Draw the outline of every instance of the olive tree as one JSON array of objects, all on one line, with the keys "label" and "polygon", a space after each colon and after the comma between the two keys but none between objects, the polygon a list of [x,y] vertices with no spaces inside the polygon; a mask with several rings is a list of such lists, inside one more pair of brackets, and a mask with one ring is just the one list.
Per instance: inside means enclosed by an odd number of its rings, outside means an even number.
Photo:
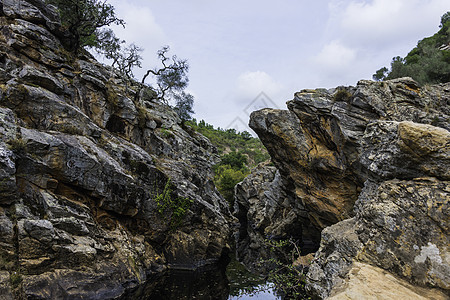
[{"label": "olive tree", "polygon": [[157,95],[156,99],[168,104],[171,102],[175,102],[174,108],[183,120],[189,120],[194,112],[192,108],[194,100],[194,97],[190,94],[184,91],[188,85],[189,79],[187,75],[189,67],[187,60],[179,59],[176,55],[168,56],[169,46],[163,46],[157,53],[159,59],[160,59],[162,66],[147,70],[141,82],[144,86],[147,78],[151,75],[153,76],[156,84],[157,85],[153,87]]},{"label": "olive tree", "polygon": [[171,58],[167,56],[167,52],[170,50],[169,46],[165,46],[157,52],[158,57],[161,61],[162,67],[147,70],[146,74],[143,77],[141,83],[144,84],[148,76],[151,74],[156,78],[157,91],[158,95],[158,99],[164,102],[168,102],[168,93],[181,92],[186,88],[189,82],[187,75],[189,67],[187,60],[178,59],[174,54]]},{"label": "olive tree", "polygon": [[114,7],[106,2],[106,0],[46,0],[47,3],[54,5],[58,8],[61,18],[62,24],[65,28],[72,36],[71,42],[69,46],[70,50],[78,51],[85,46],[94,47],[99,47],[102,41],[98,38],[101,37],[102,27],[114,24],[124,26],[124,21],[116,16]]}]

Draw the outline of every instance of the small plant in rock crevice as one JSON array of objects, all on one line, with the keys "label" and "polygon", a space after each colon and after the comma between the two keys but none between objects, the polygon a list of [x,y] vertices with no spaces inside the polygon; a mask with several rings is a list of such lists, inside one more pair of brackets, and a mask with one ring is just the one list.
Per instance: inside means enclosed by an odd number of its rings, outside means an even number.
[{"label": "small plant in rock crevice", "polygon": [[277,240],[266,239],[265,242],[272,252],[282,251],[287,248],[292,250],[287,250],[290,257],[289,262],[283,262],[279,259],[275,258],[271,258],[266,260],[261,260],[260,263],[265,265],[269,264],[273,266],[267,275],[267,280],[273,283],[277,292],[283,294],[283,299],[312,299],[306,295],[305,288],[305,274],[302,268],[296,266],[292,263],[302,255],[295,241],[291,239],[285,240]]},{"label": "small plant in rock crevice", "polygon": [[351,100],[352,96],[352,94],[347,90],[343,88],[339,88],[333,96],[333,100],[337,102],[347,102]]},{"label": "small plant in rock crevice", "polygon": [[20,284],[21,284],[23,279],[22,278],[21,274],[17,272],[12,272],[10,275],[10,283],[13,289],[14,289],[18,288]]},{"label": "small plant in rock crevice", "polygon": [[[158,212],[164,219],[168,221],[170,229],[173,231],[177,229],[181,223],[185,216],[188,210],[192,206],[193,200],[188,198],[180,197],[173,197],[173,193],[171,180],[169,179],[166,183],[162,192],[157,194],[155,198],[156,203]],[[170,214],[170,220],[166,219],[167,214]]]},{"label": "small plant in rock crevice", "polygon": [[12,139],[7,142],[8,144],[8,148],[12,151],[18,154],[24,152],[26,148],[26,141],[21,138],[16,138],[18,139]]}]

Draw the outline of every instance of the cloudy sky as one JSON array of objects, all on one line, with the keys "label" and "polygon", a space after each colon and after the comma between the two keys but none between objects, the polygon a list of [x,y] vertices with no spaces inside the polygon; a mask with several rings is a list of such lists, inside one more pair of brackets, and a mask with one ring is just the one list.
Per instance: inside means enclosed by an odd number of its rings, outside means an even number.
[{"label": "cloudy sky", "polygon": [[416,45],[418,40],[435,33],[439,28],[440,16],[450,9],[449,0],[280,0],[276,1],[256,0],[108,0],[115,7],[117,15],[126,21],[126,29],[115,28],[116,34],[129,43],[133,42],[143,48],[143,69],[135,71],[136,77],[141,78],[145,70],[159,65],[155,52],[165,45],[171,46],[171,53],[188,60],[190,66],[188,91],[195,96],[194,116],[216,126],[244,130],[251,110],[267,105],[284,109],[286,101],[290,100],[295,92],[305,88],[334,87],[341,85],[355,85],[359,79],[371,79],[373,73],[383,66],[389,66],[392,56],[404,56]]}]

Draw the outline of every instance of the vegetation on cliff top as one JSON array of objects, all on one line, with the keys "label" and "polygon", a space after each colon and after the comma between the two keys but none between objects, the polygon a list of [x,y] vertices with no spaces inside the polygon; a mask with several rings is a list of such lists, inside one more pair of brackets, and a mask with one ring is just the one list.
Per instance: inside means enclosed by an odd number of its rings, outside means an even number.
[{"label": "vegetation on cliff top", "polygon": [[251,169],[260,163],[270,159],[269,154],[259,139],[253,137],[246,131],[238,132],[234,129],[226,129],[216,128],[202,120],[198,122],[194,119],[187,123],[194,129],[208,138],[218,149],[221,160],[219,164],[215,166],[215,176],[214,180],[219,192],[223,195],[230,205],[233,205],[234,186],[245,178],[249,174]]},{"label": "vegetation on cliff top", "polygon": [[376,71],[372,78],[375,80],[382,80],[398,78],[407,76],[412,78],[421,84],[434,83],[444,83],[450,81],[450,12],[448,12],[441,17],[440,30],[432,36],[425,38],[418,42],[417,46],[409,52],[405,58],[398,56],[393,58],[390,69],[384,67]]}]

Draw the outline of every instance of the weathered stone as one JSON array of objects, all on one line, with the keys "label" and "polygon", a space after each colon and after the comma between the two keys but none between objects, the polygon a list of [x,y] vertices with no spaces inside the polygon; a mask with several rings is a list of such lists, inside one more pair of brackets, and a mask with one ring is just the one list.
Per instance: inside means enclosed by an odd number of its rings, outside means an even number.
[{"label": "weathered stone", "polygon": [[[360,81],[356,87],[342,87],[332,90],[304,90],[295,94],[295,99],[287,103],[290,112],[267,109],[255,112],[251,116],[250,124],[266,146],[275,165],[286,182],[292,181],[293,186],[284,186],[285,192],[295,192],[296,201],[303,204],[307,214],[316,228],[320,229],[349,217],[353,217],[326,228],[322,232],[321,246],[314,259],[307,275],[307,289],[318,298],[327,298],[334,288],[348,286],[347,290],[338,296],[353,299],[373,295],[356,289],[353,285],[365,273],[354,269],[354,278],[349,273],[359,262],[379,267],[393,275],[401,277],[415,286],[449,289],[449,271],[448,233],[449,173],[450,134],[449,116],[450,84],[421,87],[409,77],[384,82]],[[374,283],[370,291],[383,289],[382,283]]]},{"label": "weathered stone", "polygon": [[0,270],[12,270],[14,266],[15,260],[15,250],[14,229],[14,224],[10,218],[6,215],[4,210],[0,206]]},{"label": "weathered stone", "polygon": [[382,269],[361,263],[354,263],[352,267],[345,278],[343,283],[334,287],[328,300],[368,299],[414,299],[423,300],[427,299],[444,300],[449,298],[444,293],[437,289],[430,289],[413,286],[406,281],[396,277]]},{"label": "weathered stone", "polygon": [[124,267],[119,268],[121,271],[104,266],[104,269],[92,273],[80,271],[76,271],[59,269],[52,272],[47,272],[40,275],[28,276],[24,278],[23,285],[23,289],[26,296],[30,298],[41,299],[76,298],[103,299],[115,299],[124,294],[126,287],[131,288],[138,284],[137,278]]},{"label": "weathered stone", "polygon": [[448,247],[450,240],[448,235],[450,215],[450,183],[446,181],[439,181],[433,178],[420,178],[410,181],[390,180],[380,184],[368,183],[361,194],[355,209],[359,219],[358,234],[361,241],[365,246],[358,255],[358,259],[376,264],[384,269],[408,279],[411,282],[448,289],[450,288],[450,263],[447,259],[450,255]]},{"label": "weathered stone", "polygon": [[14,299],[11,286],[10,283],[10,276],[9,272],[5,271],[0,271],[0,299],[3,300],[12,300]]},{"label": "weathered stone", "polygon": [[336,153],[335,148],[323,144],[314,137],[303,128],[297,116],[292,112],[268,109],[253,112],[250,119],[250,125],[259,136],[271,155],[275,165],[286,180],[291,180],[295,187],[295,194],[299,202],[304,204],[308,212],[309,218],[318,230],[351,216],[351,212],[360,184],[358,178],[347,165],[345,154]]},{"label": "weathered stone", "polygon": [[78,235],[85,235],[89,234],[89,230],[84,222],[74,217],[63,217],[65,218],[52,219],[52,223],[56,228],[61,229],[71,234]]},{"label": "weathered stone", "polygon": [[450,265],[447,259],[449,255],[448,248],[449,241],[448,230],[450,190],[448,181],[439,181],[433,178],[424,178],[411,181],[392,180],[381,183],[367,182],[356,204],[356,217],[350,221],[344,221],[325,229],[322,233],[321,247],[315,258],[308,274],[308,289],[322,298],[328,297],[333,287],[343,285],[343,279],[349,271],[352,262],[359,261],[375,265],[408,280],[410,283],[441,288],[449,290],[450,278]]},{"label": "weathered stone", "polygon": [[369,125],[362,139],[362,147],[361,160],[362,164],[376,176],[383,178],[402,178],[406,179],[427,176],[433,176],[448,180],[450,176],[450,132],[444,129],[429,125],[419,124],[411,122],[403,122],[379,121]]},{"label": "weathered stone", "polygon": [[54,228],[51,222],[46,220],[26,220],[23,222],[23,226],[29,235],[37,240],[41,241],[45,243],[48,243],[54,240],[56,236]]},{"label": "weathered stone", "polygon": [[[334,90],[304,90],[295,94],[294,100],[287,102],[290,112],[278,110],[264,109],[251,114],[250,124],[267,148],[282,176],[293,181],[298,199],[303,202],[315,226],[320,229],[344,219],[352,216],[353,205],[356,200],[364,182],[369,176],[360,162],[361,145],[366,127],[375,120],[384,119],[395,121],[411,121],[438,126],[450,130],[448,121],[450,114],[449,105],[448,84],[419,88],[417,83],[408,77],[379,83],[365,80],[360,81],[356,87],[341,88]],[[439,153],[441,159],[449,151],[444,147]],[[434,164],[437,173],[447,166],[439,167]],[[404,123],[402,131],[404,136],[408,123]],[[420,157],[410,153],[409,159],[414,155],[419,157],[410,164],[415,164]],[[443,143],[447,137],[441,135],[440,139]],[[402,148],[408,148],[407,144],[403,143]],[[422,168],[431,168],[430,163]],[[421,141],[418,135],[414,140]],[[427,150],[429,155],[436,155]]]},{"label": "weathered stone", "polygon": [[3,12],[6,16],[11,17],[18,17],[28,21],[40,24],[44,24],[51,30],[57,31],[61,25],[60,22],[60,18],[58,13],[56,7],[51,5],[47,5],[44,1],[40,0],[19,1],[11,0],[3,0]]},{"label": "weathered stone", "polygon": [[235,194],[234,215],[238,218],[240,226],[236,239],[237,259],[241,261],[249,268],[253,270],[263,271],[265,264],[261,264],[261,260],[268,260],[273,257],[284,261],[286,257],[278,251],[273,251],[270,242],[285,240],[295,241],[305,254],[309,251],[315,251],[314,245],[319,243],[319,232],[309,225],[308,215],[301,203],[295,201],[295,197],[285,192],[286,188],[278,170],[274,167],[261,164],[254,169],[251,174],[235,187]]},{"label": "weathered stone", "polygon": [[322,232],[322,236],[320,249],[316,254],[307,274],[308,278],[308,290],[321,298],[325,298],[329,295],[330,291],[334,286],[342,284],[343,278],[348,272],[353,259],[361,248],[363,246],[359,239],[355,230],[356,220],[352,218],[326,228]]},{"label": "weathered stone", "polygon": [[15,200],[16,192],[16,180],[14,175],[16,171],[15,158],[13,151],[9,150],[16,144],[16,148],[20,146],[20,141],[17,137],[17,127],[15,123],[16,120],[12,111],[8,109],[0,108],[0,205],[9,204]]},{"label": "weathered stone", "polygon": [[5,144],[0,143],[0,205],[8,204],[12,203],[15,199],[16,191],[16,181],[14,175],[16,171],[13,152],[9,150]]},{"label": "weathered stone", "polygon": [[19,74],[19,78],[25,82],[25,83],[38,85],[54,93],[59,94],[63,92],[64,88],[62,84],[58,80],[52,76],[44,73],[32,67],[26,66]]}]

